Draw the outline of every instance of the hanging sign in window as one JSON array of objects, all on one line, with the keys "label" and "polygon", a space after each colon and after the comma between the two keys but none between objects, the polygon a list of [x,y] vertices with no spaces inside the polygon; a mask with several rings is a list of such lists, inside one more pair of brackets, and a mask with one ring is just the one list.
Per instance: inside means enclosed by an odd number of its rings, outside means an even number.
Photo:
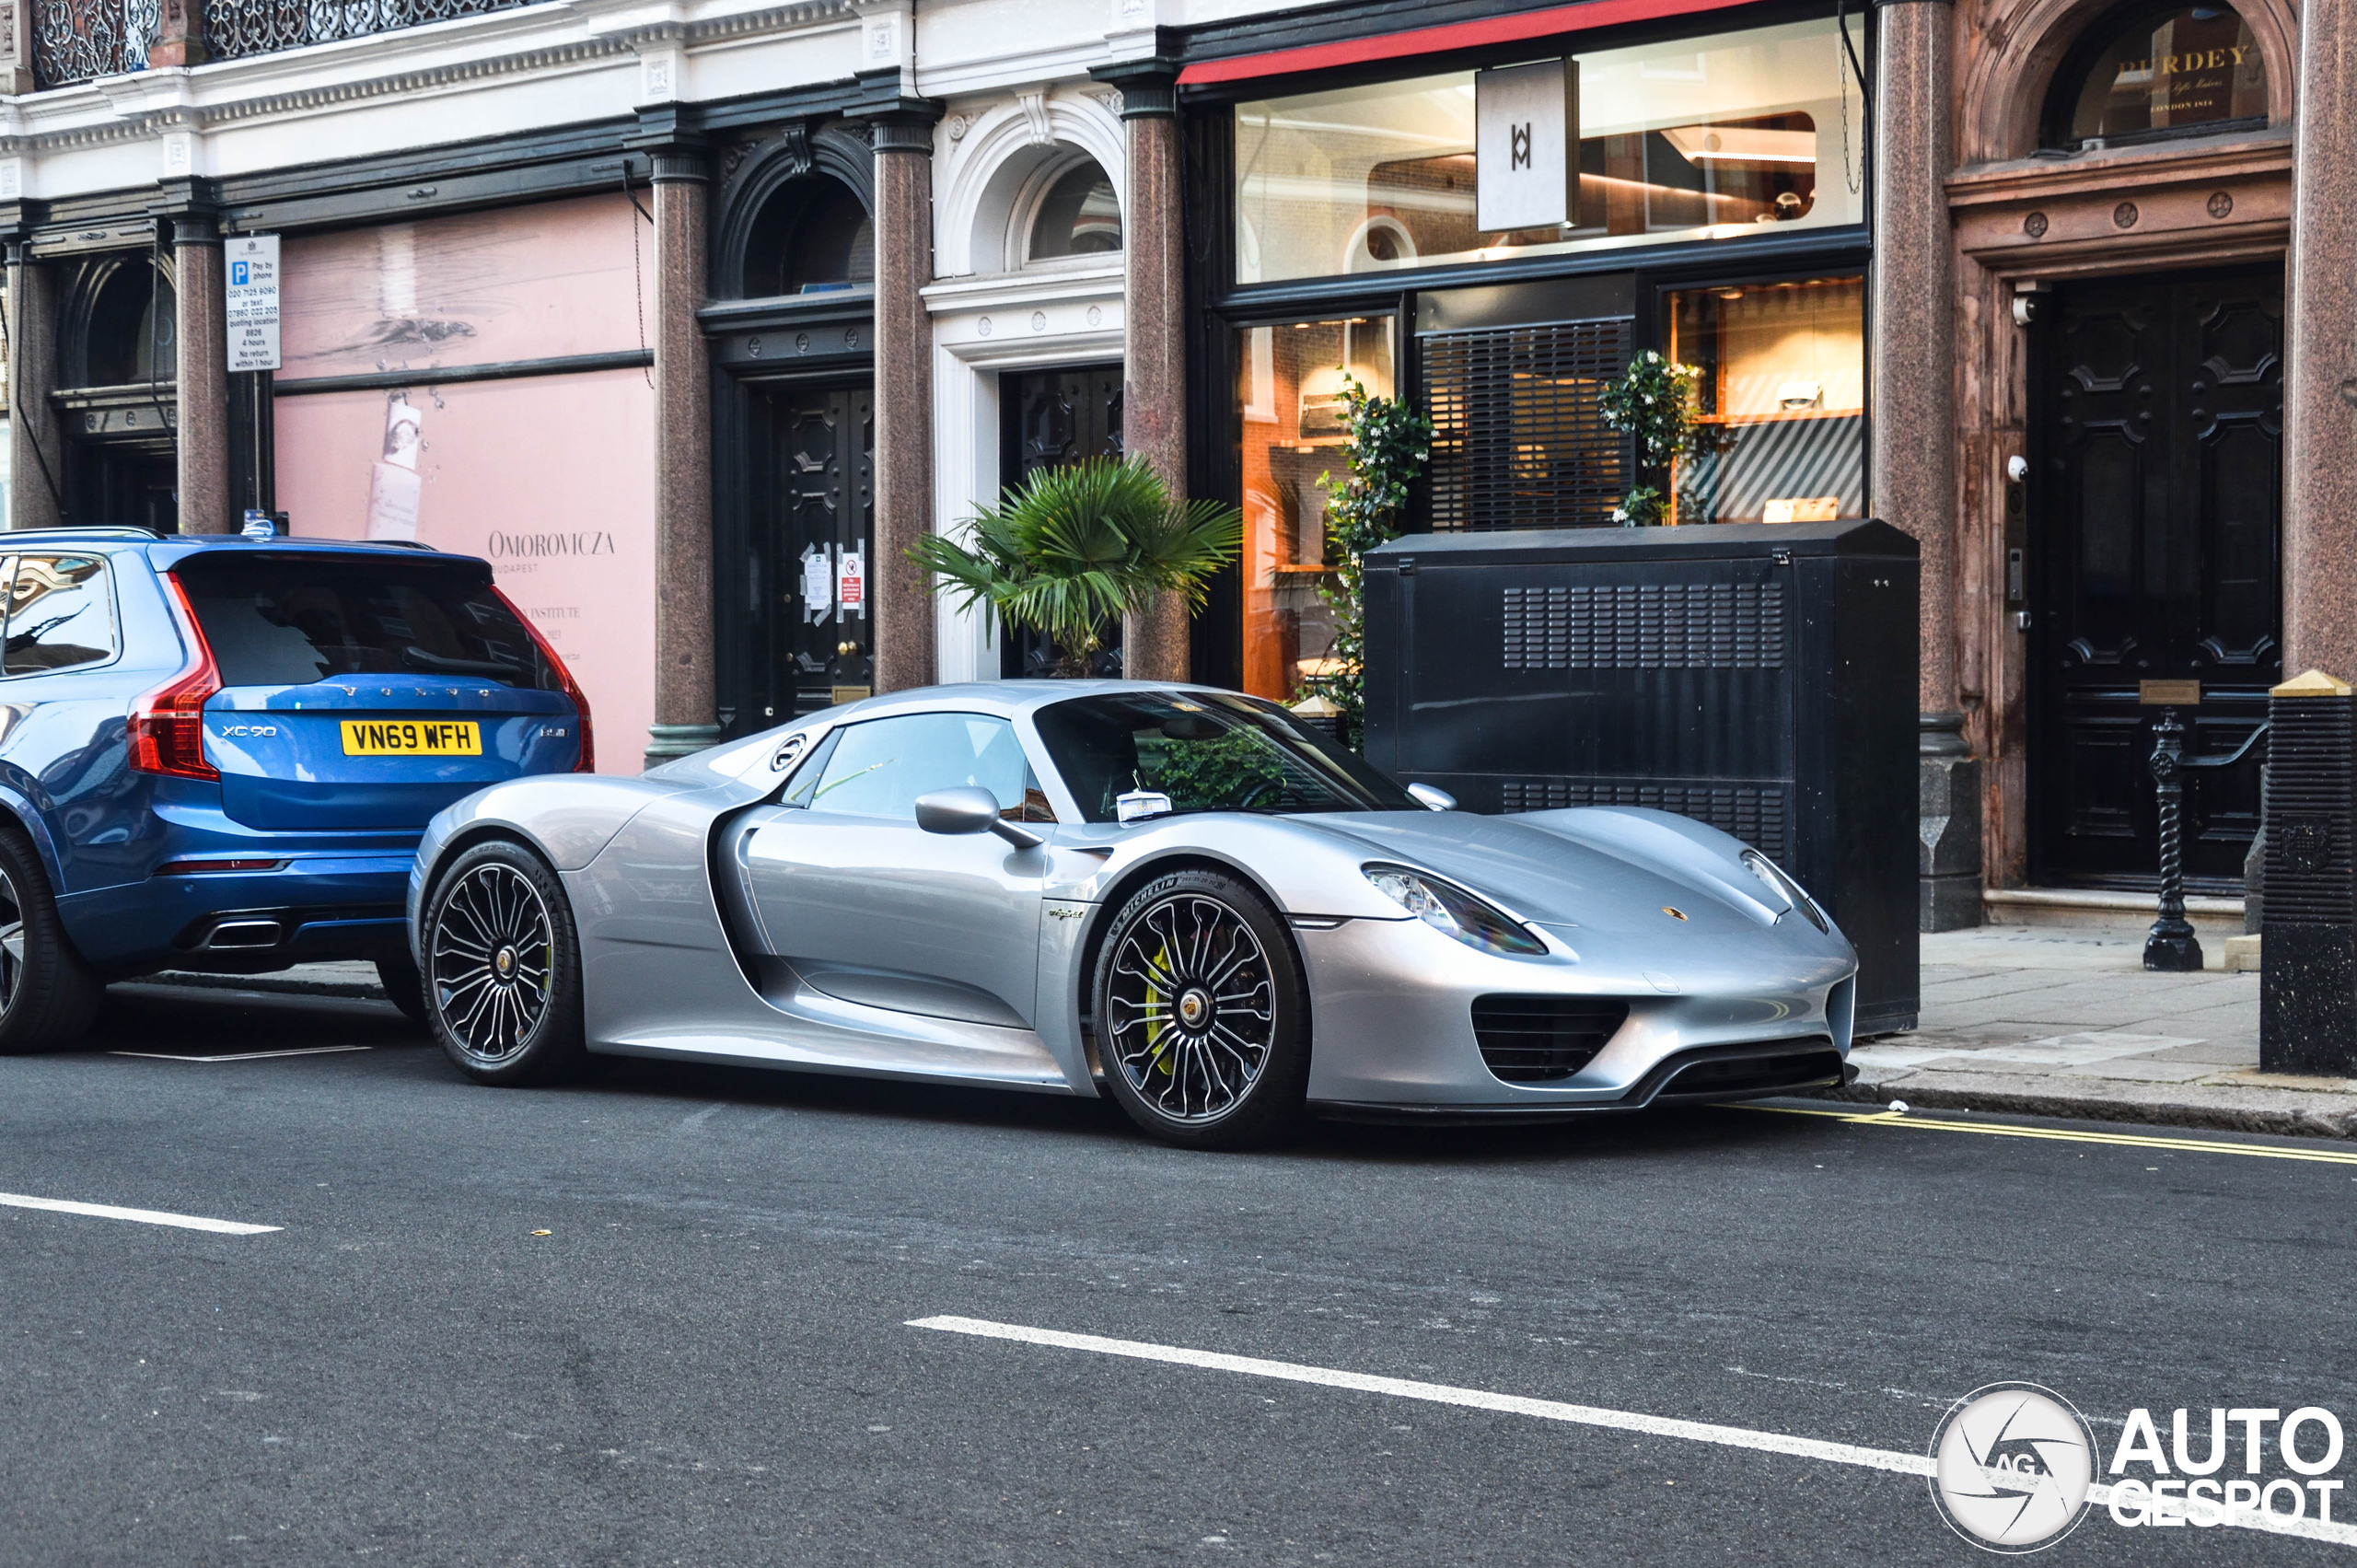
[{"label": "hanging sign in window", "polygon": [[1517,231],[1557,226],[1573,222],[1577,214],[1577,64],[1569,59],[1477,72],[1475,80],[1477,226],[1485,238]]},{"label": "hanging sign in window", "polygon": [[227,367],[230,372],[271,371],[281,367],[278,235],[245,235],[232,237],[224,241]]}]

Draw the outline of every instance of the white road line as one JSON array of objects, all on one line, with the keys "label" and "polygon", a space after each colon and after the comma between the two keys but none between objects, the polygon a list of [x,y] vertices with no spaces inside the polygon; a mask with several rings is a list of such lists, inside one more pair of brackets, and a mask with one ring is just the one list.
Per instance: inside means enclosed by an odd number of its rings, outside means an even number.
[{"label": "white road line", "polygon": [[172,1053],[118,1051],[107,1052],[116,1056],[203,1063],[214,1063],[259,1060],[272,1058],[368,1051],[374,1048],[363,1045],[338,1045],[308,1048],[298,1048],[210,1056],[192,1056]]},{"label": "white road line", "polygon": [[[949,1316],[908,1320],[905,1326],[1308,1384],[1784,1455],[1926,1478],[1934,1472],[1929,1455],[1884,1450],[1772,1433],[1297,1364]],[[2237,1512],[2221,1517],[2222,1525],[2357,1546],[2357,1525]],[[2090,1489],[2091,1505],[2107,1507],[2113,1489],[2099,1484]]]},{"label": "white road line", "polygon": [[252,1235],[278,1231],[283,1227],[125,1207],[0,1193],[0,1205],[136,1222],[145,1224],[232,1235]]}]

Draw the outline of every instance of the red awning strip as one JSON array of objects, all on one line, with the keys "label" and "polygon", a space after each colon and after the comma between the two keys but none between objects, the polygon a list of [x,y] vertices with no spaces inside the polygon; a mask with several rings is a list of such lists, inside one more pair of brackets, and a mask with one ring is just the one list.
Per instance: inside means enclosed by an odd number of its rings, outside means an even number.
[{"label": "red awning strip", "polygon": [[1237,81],[1543,38],[1630,23],[1709,12],[1753,3],[1749,0],[1583,0],[1579,3],[1403,32],[1191,64],[1183,68],[1178,79],[1181,86]]}]

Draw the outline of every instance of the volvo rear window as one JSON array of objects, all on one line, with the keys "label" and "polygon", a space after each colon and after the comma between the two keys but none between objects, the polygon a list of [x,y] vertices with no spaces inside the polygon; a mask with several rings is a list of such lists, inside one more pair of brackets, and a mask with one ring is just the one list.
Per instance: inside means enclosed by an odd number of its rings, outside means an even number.
[{"label": "volvo rear window", "polygon": [[174,568],[227,686],[298,685],[347,676],[398,675],[493,681],[505,686],[554,690],[562,685],[526,627],[493,592],[482,566],[460,561],[226,552],[185,560]]}]

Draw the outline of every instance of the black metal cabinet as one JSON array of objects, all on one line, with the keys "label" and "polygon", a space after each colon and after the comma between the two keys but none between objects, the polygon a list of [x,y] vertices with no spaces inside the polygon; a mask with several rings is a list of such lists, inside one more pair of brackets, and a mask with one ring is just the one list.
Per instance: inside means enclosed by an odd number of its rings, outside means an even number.
[{"label": "black metal cabinet", "polygon": [[1467,809],[1496,813],[1601,805],[1647,806],[1687,815],[1729,831],[1783,865],[1829,908],[1860,952],[1859,1034],[1912,1028],[1918,1013],[1917,545],[1884,522],[1848,522],[1411,536],[1382,546],[1366,560],[1366,756],[1389,773],[1448,789]]}]

